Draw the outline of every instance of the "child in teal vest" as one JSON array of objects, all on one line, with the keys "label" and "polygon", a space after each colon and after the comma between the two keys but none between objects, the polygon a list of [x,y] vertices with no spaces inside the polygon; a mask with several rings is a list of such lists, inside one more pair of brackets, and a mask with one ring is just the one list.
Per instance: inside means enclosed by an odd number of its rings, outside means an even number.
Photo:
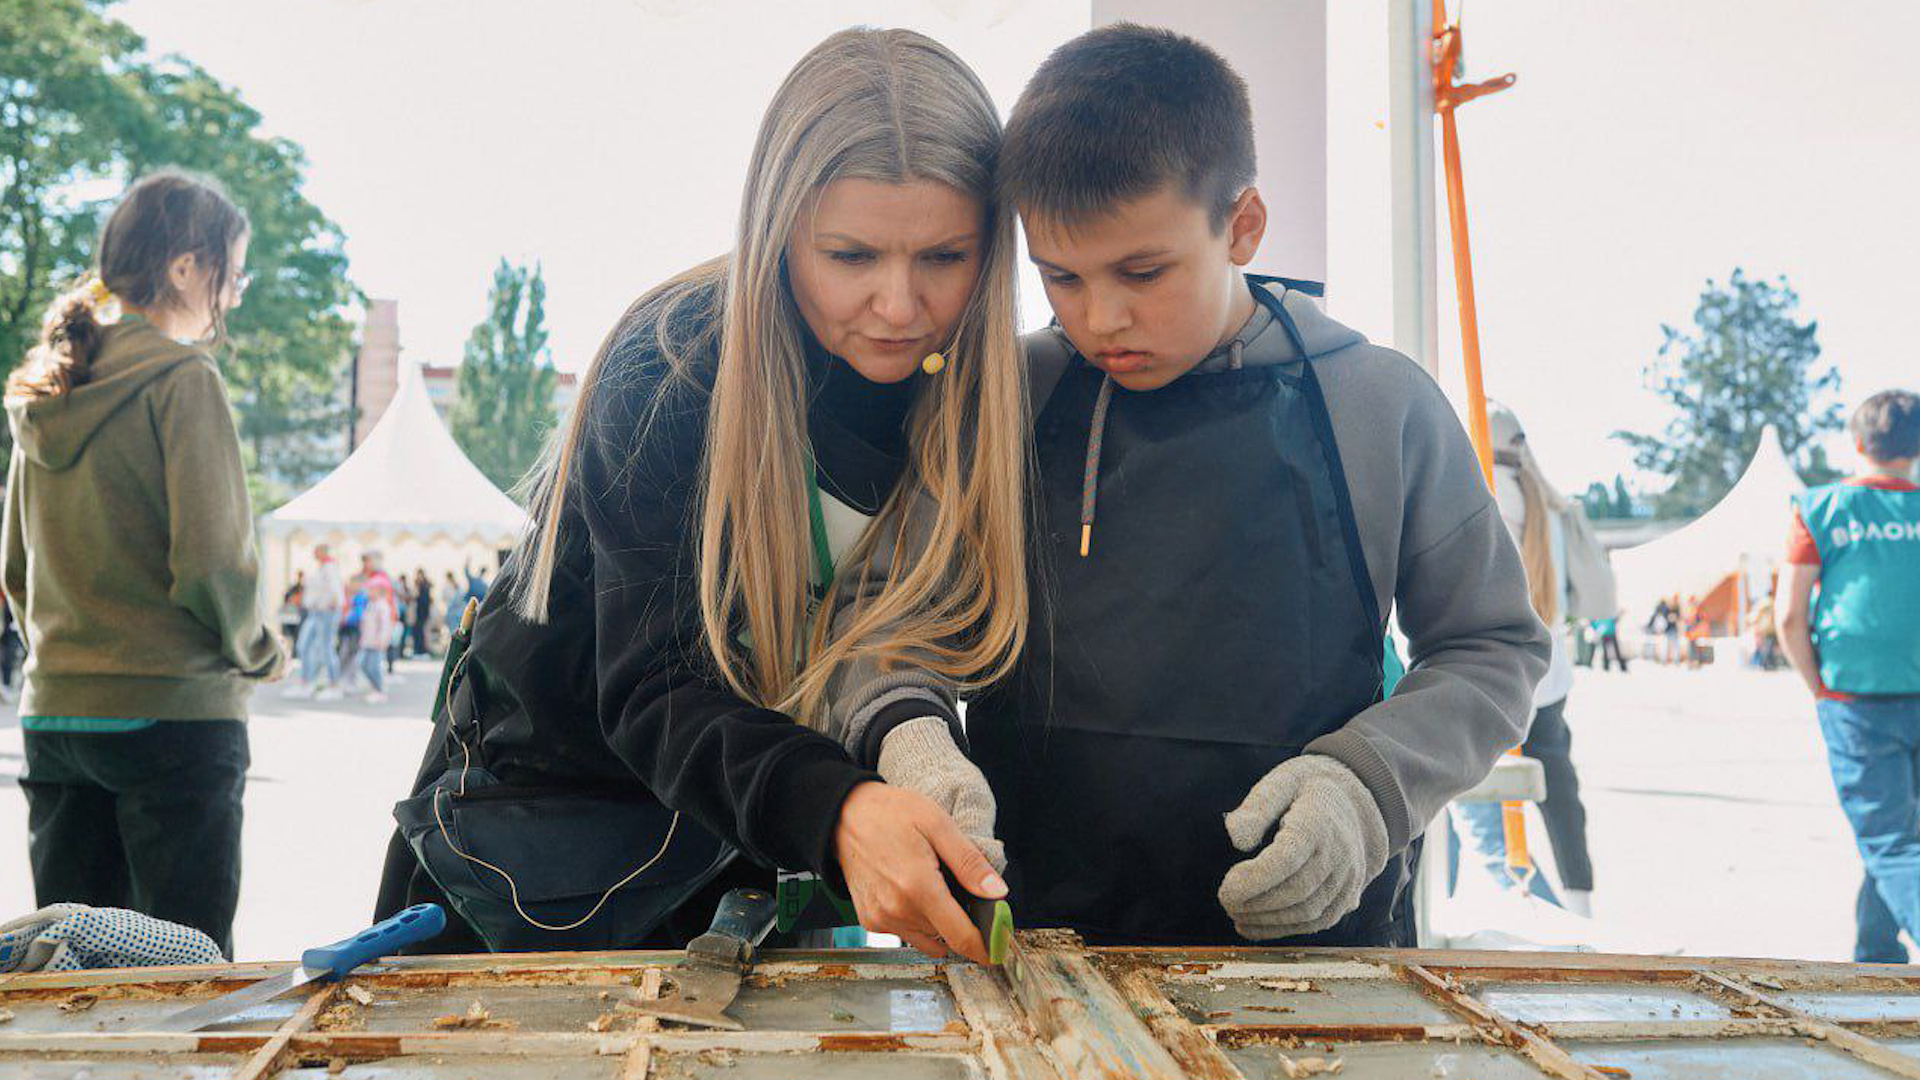
[{"label": "child in teal vest", "polygon": [[1920,734],[1920,490],[1909,478],[1920,455],[1920,394],[1888,390],[1867,400],[1848,424],[1869,471],[1843,482],[1810,489],[1798,500],[1781,588],[1780,642],[1788,658],[1813,693],[1840,802],[1853,827],[1867,872],[1857,905],[1856,961],[1906,963],[1898,931],[1920,941]]}]

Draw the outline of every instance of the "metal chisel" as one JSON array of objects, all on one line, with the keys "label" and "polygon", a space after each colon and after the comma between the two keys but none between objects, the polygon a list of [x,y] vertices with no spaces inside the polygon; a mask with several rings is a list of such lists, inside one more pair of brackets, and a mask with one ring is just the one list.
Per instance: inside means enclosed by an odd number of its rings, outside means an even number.
[{"label": "metal chisel", "polygon": [[778,906],[772,891],[736,887],[723,897],[707,932],[689,942],[684,962],[672,970],[673,996],[635,1004],[635,1010],[686,1024],[740,1031],[742,1024],[727,1014],[758,946],[773,928]]},{"label": "metal chisel", "polygon": [[154,1024],[140,1024],[138,1030],[162,1032],[190,1032],[230,1018],[295,988],[320,979],[341,977],[363,964],[405,946],[434,937],[445,928],[445,914],[438,905],[429,903],[412,906],[352,937],[327,946],[305,950],[299,965],[286,973],[264,979],[252,985],[170,1015]]}]

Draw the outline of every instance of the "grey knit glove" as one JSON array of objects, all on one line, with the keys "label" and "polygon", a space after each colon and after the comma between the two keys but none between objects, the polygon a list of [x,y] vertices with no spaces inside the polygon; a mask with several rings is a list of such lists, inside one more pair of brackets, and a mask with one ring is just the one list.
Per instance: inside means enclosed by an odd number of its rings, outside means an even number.
[{"label": "grey knit glove", "polygon": [[1007,868],[1003,843],[993,837],[997,805],[984,775],[958,748],[944,718],[926,716],[899,724],[882,739],[878,768],[885,782],[924,794],[948,813],[999,873]]},{"label": "grey knit glove", "polygon": [[1254,786],[1239,807],[1225,816],[1225,825],[1236,849],[1259,853],[1229,869],[1222,882],[1217,897],[1242,936],[1255,942],[1318,932],[1332,926],[1358,906],[1364,888],[1386,867],[1388,839],[1384,818],[1366,785],[1344,764],[1326,755],[1305,754],[1278,765]]}]

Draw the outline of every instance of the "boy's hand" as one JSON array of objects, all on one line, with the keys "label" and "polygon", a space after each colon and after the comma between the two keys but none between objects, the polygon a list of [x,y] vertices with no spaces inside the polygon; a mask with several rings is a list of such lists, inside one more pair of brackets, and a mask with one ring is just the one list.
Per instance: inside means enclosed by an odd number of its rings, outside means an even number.
[{"label": "boy's hand", "polygon": [[[1278,765],[1257,783],[1238,808],[1225,816],[1226,829],[1238,850],[1259,853],[1228,870],[1217,898],[1244,938],[1263,941],[1316,932],[1330,927],[1358,906],[1363,890],[1386,866],[1388,837],[1385,822],[1366,785],[1343,763],[1325,755],[1306,754]],[[1261,845],[1271,831],[1272,841]]]},{"label": "boy's hand", "polygon": [[945,719],[924,716],[898,725],[882,739],[878,769],[888,784],[920,792],[945,811],[987,858],[996,871],[1004,872],[1006,863],[1003,843],[994,837],[997,805],[984,775],[956,746]]}]

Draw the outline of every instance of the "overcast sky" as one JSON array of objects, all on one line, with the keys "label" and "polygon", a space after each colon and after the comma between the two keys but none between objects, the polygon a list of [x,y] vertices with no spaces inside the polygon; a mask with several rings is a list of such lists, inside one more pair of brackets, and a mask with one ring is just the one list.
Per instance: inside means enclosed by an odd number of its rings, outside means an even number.
[{"label": "overcast sky", "polygon": [[[1548,471],[1567,489],[1630,468],[1626,451],[1605,437],[1616,427],[1653,428],[1663,415],[1639,374],[1660,343],[1659,323],[1687,321],[1702,283],[1742,266],[1755,276],[1789,275],[1852,402],[1890,384],[1920,385],[1909,292],[1920,233],[1912,192],[1920,167],[1920,68],[1907,53],[1920,35],[1920,5],[1907,0],[1686,0],[1470,0],[1466,22],[1470,79],[1517,71],[1520,84],[1461,113],[1488,389],[1517,408]],[[752,134],[775,84],[808,46],[853,23],[909,26],[939,38],[975,66],[1004,111],[1046,51],[1089,25],[1086,0],[913,0],[756,3],[724,0],[135,0],[114,10],[162,52],[180,51],[239,89],[273,132],[301,143],[312,162],[307,194],[345,230],[352,277],[372,297],[400,299],[403,343],[413,359],[450,363],[482,311],[492,266],[500,256],[545,264],[556,363],[577,370],[628,300],[656,281],[727,247]],[[1389,341],[1384,0],[1329,0],[1329,263],[1332,310],[1378,340]],[[1450,272],[1442,257],[1443,381],[1457,393],[1458,347]],[[1045,308],[1035,288],[1022,296],[1030,319]]]}]

